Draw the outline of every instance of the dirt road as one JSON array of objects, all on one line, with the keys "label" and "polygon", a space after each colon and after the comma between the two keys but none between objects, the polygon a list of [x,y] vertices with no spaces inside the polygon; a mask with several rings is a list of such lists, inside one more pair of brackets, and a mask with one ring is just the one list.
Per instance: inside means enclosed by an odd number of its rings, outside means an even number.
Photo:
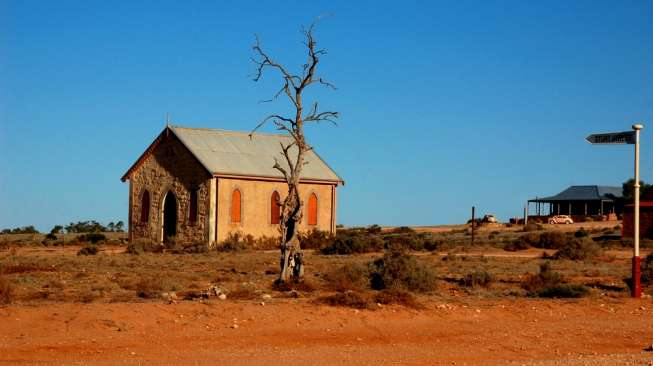
[{"label": "dirt road", "polygon": [[514,300],[466,300],[462,302],[431,302],[423,310],[412,310],[401,307],[384,307],[375,311],[360,311],[315,305],[302,300],[272,299],[268,303],[220,301],[205,304],[196,302],[116,304],[59,304],[0,308],[0,364],[83,364],[104,365],[127,364],[252,365],[298,364],[303,365],[499,365],[509,364],[544,365],[651,365],[653,352],[643,352],[643,348],[653,343],[653,301],[618,299],[568,301],[520,299]]}]

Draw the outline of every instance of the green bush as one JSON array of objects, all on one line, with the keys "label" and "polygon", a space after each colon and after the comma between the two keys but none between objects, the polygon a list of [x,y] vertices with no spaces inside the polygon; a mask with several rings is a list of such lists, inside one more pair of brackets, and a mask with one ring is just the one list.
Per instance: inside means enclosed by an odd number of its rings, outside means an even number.
[{"label": "green bush", "polygon": [[556,259],[567,259],[579,261],[589,259],[601,254],[601,250],[600,246],[590,239],[586,237],[575,238],[564,245],[552,256]]},{"label": "green bush", "polygon": [[529,274],[522,283],[522,287],[531,294],[535,293],[542,288],[556,286],[562,283],[562,277],[559,273],[552,270],[550,266],[549,262],[545,262],[540,265],[539,274]]},{"label": "green bush", "polygon": [[361,290],[365,288],[369,285],[369,266],[355,263],[350,263],[336,269],[326,275],[325,279],[330,289],[341,292],[356,290]]},{"label": "green bush", "polygon": [[386,253],[383,257],[374,261],[370,266],[370,283],[372,288],[376,290],[391,289],[403,289],[416,292],[427,292],[436,288],[436,275],[434,271],[425,265],[413,256],[404,252],[396,251],[391,251]]},{"label": "green bush", "polygon": [[590,290],[586,286],[578,284],[561,284],[556,286],[545,287],[537,290],[536,294],[538,297],[549,298],[578,298],[586,296]]},{"label": "green bush", "polygon": [[465,275],[461,281],[461,285],[468,287],[489,287],[494,280],[494,278],[487,270],[483,269],[477,269]]},{"label": "green bush", "polygon": [[581,227],[580,229],[575,232],[574,233],[574,237],[577,238],[581,238],[586,237],[589,235],[588,231]]},{"label": "green bush", "polygon": [[321,253],[328,255],[337,254],[346,255],[358,253],[365,253],[384,250],[384,242],[379,235],[370,235],[365,231],[353,229],[339,231],[329,246],[326,246],[321,249]]},{"label": "green bush", "polygon": [[94,245],[86,245],[77,252],[77,255],[96,255],[98,252],[98,247]]},{"label": "green bush", "polygon": [[98,233],[86,233],[88,234],[83,234],[76,237],[77,242],[89,242],[95,244],[101,241],[106,241],[106,237],[104,234]]},{"label": "green bush", "polygon": [[555,231],[549,231],[551,232],[533,233],[529,233],[522,236],[521,239],[522,240],[529,245],[536,248],[553,249],[557,249],[561,247],[567,243],[570,239],[564,233]]},{"label": "green bush", "polygon": [[321,249],[328,246],[332,245],[334,238],[332,234],[326,231],[324,231],[315,229],[304,233],[299,232],[298,236],[301,248],[304,249]]}]

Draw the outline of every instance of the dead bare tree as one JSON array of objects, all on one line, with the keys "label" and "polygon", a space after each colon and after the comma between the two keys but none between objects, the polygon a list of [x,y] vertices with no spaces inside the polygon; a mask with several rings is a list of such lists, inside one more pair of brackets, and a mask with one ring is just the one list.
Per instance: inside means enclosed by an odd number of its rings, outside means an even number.
[{"label": "dead bare tree", "polygon": [[308,111],[304,112],[304,105],[303,94],[308,87],[314,84],[322,85],[335,90],[335,86],[316,74],[320,57],[326,54],[326,50],[317,48],[313,34],[315,22],[308,29],[302,28],[308,53],[308,60],[303,66],[302,74],[291,74],[286,67],[274,61],[262,48],[258,36],[253,49],[257,57],[252,59],[257,66],[253,81],[259,81],[266,69],[272,69],[279,73],[282,78],[282,86],[270,101],[276,100],[280,95],[285,94],[294,108],[294,117],[288,117],[275,114],[267,116],[252,132],[250,136],[267,123],[271,123],[279,130],[289,134],[291,142],[287,143],[280,143],[281,151],[285,161],[281,163],[275,158],[274,168],[282,174],[287,184],[288,194],[282,201],[278,202],[281,211],[279,229],[281,239],[280,248],[281,253],[279,282],[285,282],[302,279],[303,275],[303,255],[298,238],[297,227],[302,219],[302,210],[303,204],[298,191],[303,166],[306,164],[305,155],[311,148],[306,141],[303,128],[306,123],[327,121],[335,124],[335,119],[339,117],[339,113],[331,111],[318,111],[318,102],[314,102]]}]

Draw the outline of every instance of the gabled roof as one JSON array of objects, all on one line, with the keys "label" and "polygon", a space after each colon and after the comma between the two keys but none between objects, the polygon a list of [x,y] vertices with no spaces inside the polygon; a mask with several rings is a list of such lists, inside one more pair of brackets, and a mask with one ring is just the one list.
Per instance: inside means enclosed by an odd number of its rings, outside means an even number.
[{"label": "gabled roof", "polygon": [[529,201],[549,202],[570,201],[598,201],[600,200],[609,201],[615,198],[622,197],[622,187],[589,185],[584,185],[582,186],[571,186],[558,194],[553,196],[534,199]]},{"label": "gabled roof", "polygon": [[[276,158],[281,166],[287,169],[287,164],[281,152],[281,143],[287,144],[291,142],[291,137],[284,135],[275,134],[255,133],[250,137],[248,132],[229,131],[203,128],[192,128],[180,126],[167,126],[163,132],[121,179],[125,181],[142,160],[154,149],[166,131],[171,131],[208,172],[216,176],[230,176],[277,179],[283,179],[282,174],[273,167]],[[301,181],[323,181],[339,184],[344,182],[319,156],[312,148],[305,155],[305,164],[302,170]],[[295,148],[290,151],[292,157],[297,153]]]}]

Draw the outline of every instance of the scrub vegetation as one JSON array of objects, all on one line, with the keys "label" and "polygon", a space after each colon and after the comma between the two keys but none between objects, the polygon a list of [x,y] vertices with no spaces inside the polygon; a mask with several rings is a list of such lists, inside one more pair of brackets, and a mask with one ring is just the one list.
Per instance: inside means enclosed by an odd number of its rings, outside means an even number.
[{"label": "scrub vegetation", "polygon": [[[506,297],[574,298],[583,296],[617,298],[628,297],[627,281],[630,275],[630,243],[619,238],[613,225],[594,223],[584,228],[567,228],[563,231],[556,227],[545,226],[540,230],[524,232],[520,226],[481,227],[476,233],[473,246],[468,226],[440,228],[382,228],[376,225],[364,228],[340,228],[335,235],[317,231],[299,234],[310,274],[301,281],[274,282],[279,274],[278,240],[274,238],[256,238],[234,232],[226,242],[214,249],[198,243],[178,243],[173,241],[165,245],[142,239],[126,244],[125,233],[103,233],[104,239],[93,242],[88,235],[62,234],[56,246],[42,234],[0,234],[0,304],[26,304],[56,302],[105,302],[181,301],[185,299],[219,302],[217,295],[224,294],[227,301],[275,301],[289,298],[360,309],[375,309],[392,304],[417,308],[435,301],[463,299],[467,297],[492,299]],[[647,286],[653,285],[653,254],[642,260],[642,282]],[[642,241],[643,254],[649,253],[650,241]]]}]

